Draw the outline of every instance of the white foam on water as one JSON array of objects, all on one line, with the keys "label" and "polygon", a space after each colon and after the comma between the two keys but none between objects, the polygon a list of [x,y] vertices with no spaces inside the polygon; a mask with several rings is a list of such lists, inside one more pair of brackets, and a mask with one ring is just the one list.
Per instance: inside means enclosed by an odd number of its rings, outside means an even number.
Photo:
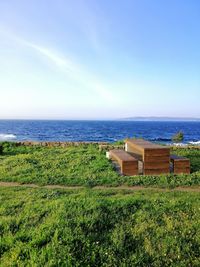
[{"label": "white foam on water", "polygon": [[181,143],[172,143],[172,145],[178,147],[182,147],[187,146],[187,144]]},{"label": "white foam on water", "polygon": [[0,134],[0,141],[5,141],[14,140],[18,137],[16,135],[12,134]]},{"label": "white foam on water", "polygon": [[189,142],[189,144],[196,145],[200,145],[200,141],[193,141]]}]

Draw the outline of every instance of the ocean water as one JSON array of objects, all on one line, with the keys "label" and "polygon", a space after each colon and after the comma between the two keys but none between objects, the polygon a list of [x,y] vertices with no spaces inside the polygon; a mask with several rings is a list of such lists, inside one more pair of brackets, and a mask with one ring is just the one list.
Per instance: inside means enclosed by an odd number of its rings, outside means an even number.
[{"label": "ocean water", "polygon": [[0,120],[0,141],[22,141],[26,140],[33,141],[105,141],[112,142],[129,137],[141,137],[151,141],[156,141],[162,143],[170,143],[173,135],[179,131],[183,131],[185,138],[184,143],[200,144],[200,122],[187,122],[179,121],[181,122],[169,121],[51,121],[21,120]]}]

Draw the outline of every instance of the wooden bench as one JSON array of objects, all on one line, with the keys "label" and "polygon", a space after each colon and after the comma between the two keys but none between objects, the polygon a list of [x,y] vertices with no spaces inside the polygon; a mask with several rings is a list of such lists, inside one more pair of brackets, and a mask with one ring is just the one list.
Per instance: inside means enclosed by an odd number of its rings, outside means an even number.
[{"label": "wooden bench", "polygon": [[173,172],[176,174],[184,173],[185,174],[190,174],[190,160],[187,158],[180,156],[174,155],[170,155],[170,161],[172,162],[173,166]]},{"label": "wooden bench", "polygon": [[138,173],[138,160],[123,150],[113,149],[115,150],[110,150],[108,154],[108,157],[113,160],[117,161],[120,166],[121,170],[121,173],[124,175],[132,176],[133,175],[137,175]]}]

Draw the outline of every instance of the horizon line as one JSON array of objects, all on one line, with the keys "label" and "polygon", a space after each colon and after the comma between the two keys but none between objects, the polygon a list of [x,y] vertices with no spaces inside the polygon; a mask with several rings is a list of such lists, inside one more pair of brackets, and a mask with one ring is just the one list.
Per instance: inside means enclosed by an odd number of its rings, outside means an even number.
[{"label": "horizon line", "polygon": [[163,121],[171,121],[169,120],[178,121],[200,121],[200,117],[180,117],[160,116],[147,116],[149,117],[143,116],[135,116],[135,117],[115,118],[40,118],[0,118],[0,121]]}]

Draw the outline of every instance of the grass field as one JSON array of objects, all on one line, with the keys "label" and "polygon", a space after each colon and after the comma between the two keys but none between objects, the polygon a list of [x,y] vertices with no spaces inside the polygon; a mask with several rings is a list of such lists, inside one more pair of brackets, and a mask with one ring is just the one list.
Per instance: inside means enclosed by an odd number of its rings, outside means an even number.
[{"label": "grass field", "polygon": [[111,266],[200,266],[200,195],[196,193],[157,193],[153,191],[137,192],[123,191],[85,189],[86,190],[58,190],[15,188],[0,188],[0,244],[1,266]]},{"label": "grass field", "polygon": [[[79,267],[89,266],[122,267],[137,266],[200,266],[200,193],[194,192],[175,192],[162,190],[158,187],[169,188],[179,186],[191,186],[200,185],[200,150],[194,148],[190,149],[174,148],[172,153],[186,156],[191,159],[192,174],[188,175],[141,176],[127,177],[120,176],[115,170],[111,162],[106,159],[104,151],[100,151],[97,145],[83,145],[64,148],[59,147],[17,146],[13,143],[3,143],[3,152],[0,156],[0,181],[5,181],[43,185],[80,185],[85,188],[69,189],[56,189],[13,187],[0,187],[0,266],[28,266],[32,267],[55,266]],[[118,188],[112,189],[107,187],[119,185],[140,185],[148,187],[143,191],[123,190]],[[91,189],[97,185],[104,185],[103,189]],[[149,189],[148,186],[155,186],[154,190]]]},{"label": "grass field", "polygon": [[177,154],[186,156],[191,159],[191,164],[192,174],[188,175],[178,175],[144,176],[124,177],[119,175],[114,169],[112,163],[107,160],[105,156],[105,151],[99,151],[98,145],[81,145],[77,147],[73,146],[66,148],[56,147],[44,147],[34,146],[30,147],[26,146],[17,146],[11,143],[3,143],[3,155],[0,155],[0,181],[11,181],[23,183],[48,184],[77,185],[89,186],[90,187],[98,185],[114,186],[123,184],[132,185],[157,186],[162,187],[172,187],[181,186],[200,185],[200,149],[190,149],[174,148],[172,152]]}]

